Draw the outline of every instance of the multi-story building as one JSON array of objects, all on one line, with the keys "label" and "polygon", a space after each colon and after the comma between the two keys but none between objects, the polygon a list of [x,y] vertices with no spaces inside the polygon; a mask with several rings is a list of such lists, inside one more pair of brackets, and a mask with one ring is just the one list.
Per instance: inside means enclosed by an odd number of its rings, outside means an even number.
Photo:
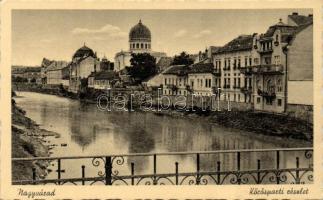
[{"label": "multi-story building", "polygon": [[288,23],[291,24],[295,23],[298,27],[292,39],[289,43],[289,47],[287,49],[287,70],[288,74],[287,81],[287,112],[292,112],[299,111],[297,112],[312,111],[313,109],[313,15],[305,16],[299,15],[296,13],[292,13],[294,14],[288,16]]},{"label": "multi-story building", "polygon": [[251,93],[252,89],[252,79],[251,75],[248,71],[249,67],[253,65],[253,52],[252,47],[253,35],[241,35],[234,39],[219,49],[214,53],[212,58],[214,66],[216,70],[221,70],[221,76],[219,76],[215,79],[215,83],[221,90],[221,100],[240,102],[252,102],[252,97]]},{"label": "multi-story building", "polygon": [[[254,66],[252,70],[255,90],[253,90],[254,100],[254,109],[259,110],[273,112],[286,112],[289,103],[294,104],[311,104],[313,97],[312,93],[313,67],[313,48],[312,44],[313,40],[313,29],[310,15],[306,20],[301,20],[306,24],[295,25],[295,23],[291,23],[296,15],[295,13],[289,16],[291,24],[284,24],[280,18],[279,23],[269,27],[266,33],[254,36],[254,43],[253,48],[257,50],[258,54],[259,64]],[[304,93],[311,93],[308,95],[301,95],[305,98],[300,97],[301,90],[305,90]]]},{"label": "multi-story building", "polygon": [[166,53],[162,52],[160,52],[152,51],[151,38],[151,33],[148,27],[143,24],[140,19],[138,24],[131,28],[129,34],[129,50],[127,51],[123,51],[123,50],[117,53],[116,53],[115,57],[114,66],[114,70],[119,71],[131,66],[130,59],[132,58],[131,54],[136,53],[134,54],[141,53],[148,53],[152,56],[155,57],[157,62],[158,62],[160,58],[165,57],[166,57]]},{"label": "multi-story building", "polygon": [[189,66],[183,65],[172,65],[163,72],[163,94],[166,95],[187,95],[188,91],[187,89],[188,81],[188,77],[187,75],[189,70]]},{"label": "multi-story building", "polygon": [[47,66],[46,70],[46,74],[47,84],[52,85],[59,85],[63,83],[62,81],[63,79],[63,68],[67,67],[67,64],[69,64],[65,61],[54,61],[48,66]]},{"label": "multi-story building", "polygon": [[73,56],[72,58],[72,62],[70,64],[70,75],[69,90],[72,92],[76,93],[80,91],[81,87],[82,80],[88,78],[89,75],[93,72],[101,71],[100,70],[100,62],[93,50],[89,48],[84,45],[84,46],[77,50]]},{"label": "multi-story building", "polygon": [[114,83],[118,80],[119,80],[117,75],[116,72],[110,70],[106,70],[104,71],[96,72],[92,72],[88,78],[88,86],[89,88],[100,89],[100,90],[104,89],[108,89],[113,87]]},{"label": "multi-story building", "polygon": [[202,63],[197,63],[190,66],[190,70],[188,72],[188,85],[187,89],[192,92],[190,93],[192,94],[202,96],[210,96],[215,93],[216,88],[220,86],[219,77],[221,76],[221,72],[220,69],[215,69],[213,63],[206,63],[200,62]]}]

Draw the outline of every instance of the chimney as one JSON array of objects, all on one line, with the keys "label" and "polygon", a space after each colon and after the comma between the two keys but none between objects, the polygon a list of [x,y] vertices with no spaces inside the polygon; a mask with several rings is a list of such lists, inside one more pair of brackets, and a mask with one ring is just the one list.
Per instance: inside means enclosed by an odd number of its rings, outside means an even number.
[{"label": "chimney", "polygon": [[298,15],[298,13],[297,12],[293,12],[292,15]]}]

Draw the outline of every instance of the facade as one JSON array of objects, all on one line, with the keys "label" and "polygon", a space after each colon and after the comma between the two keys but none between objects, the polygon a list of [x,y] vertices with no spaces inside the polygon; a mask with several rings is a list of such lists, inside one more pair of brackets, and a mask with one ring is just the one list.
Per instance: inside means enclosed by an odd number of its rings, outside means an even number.
[{"label": "facade", "polygon": [[62,73],[63,68],[67,67],[67,64],[69,64],[65,61],[53,61],[48,67],[47,65],[46,72],[46,76],[47,84],[50,85],[58,85],[62,84],[63,76],[63,71]]},{"label": "facade", "polygon": [[288,73],[287,84],[287,113],[290,109],[293,110],[300,110],[304,108],[308,110],[313,110],[313,44],[313,19],[311,15],[307,16],[303,16],[293,13],[293,15],[288,16],[289,23],[295,23],[298,27],[296,32],[293,38],[290,42],[290,45],[287,52],[287,69]]},{"label": "facade", "polygon": [[189,67],[184,65],[173,65],[168,68],[162,73],[163,77],[163,95],[187,95],[188,93],[187,87],[188,83],[188,76]]},{"label": "facade", "polygon": [[188,72],[188,83],[187,90],[192,94],[202,96],[210,96],[214,94],[216,89],[216,88],[220,86],[219,83],[218,79],[221,75],[221,73],[219,69],[215,69],[213,63],[197,63],[190,66],[190,70]]},{"label": "facade", "polygon": [[41,80],[42,84],[47,84],[47,68],[53,61],[50,60],[46,58],[43,58],[41,65]]},{"label": "facade", "polygon": [[87,79],[89,75],[93,72],[97,72],[100,71],[100,62],[93,50],[89,48],[84,45],[84,46],[77,50],[73,56],[72,61],[69,65],[70,67],[69,91],[76,93],[80,91],[81,87],[81,81]]},{"label": "facade", "polygon": [[88,78],[88,86],[89,88],[100,89],[106,89],[111,88],[113,87],[115,82],[119,80],[118,76],[117,75],[114,71],[101,71],[99,72],[92,72],[90,76]]},{"label": "facade", "polygon": [[151,33],[150,31],[140,20],[138,24],[131,28],[130,32],[129,33],[129,51],[122,51],[118,52],[115,56],[114,66],[114,70],[119,71],[123,70],[126,67],[130,67],[131,65],[130,61],[131,57],[131,54],[136,53],[148,53],[154,57],[156,58],[156,62],[158,62],[161,57],[166,57],[166,53],[162,52],[158,52],[152,51],[151,40]]},{"label": "facade", "polygon": [[220,70],[221,72],[215,79],[215,85],[221,89],[221,93],[220,100],[239,102],[252,103],[252,78],[250,73],[246,73],[249,68],[254,64],[253,57],[252,42],[253,44],[253,35],[240,35],[222,47],[218,48],[218,50],[214,52],[212,57],[213,63],[215,70]]}]

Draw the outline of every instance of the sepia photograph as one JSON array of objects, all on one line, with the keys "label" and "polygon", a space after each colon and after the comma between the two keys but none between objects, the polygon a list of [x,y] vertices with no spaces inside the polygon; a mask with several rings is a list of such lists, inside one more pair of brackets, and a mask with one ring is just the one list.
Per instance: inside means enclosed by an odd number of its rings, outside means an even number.
[{"label": "sepia photograph", "polygon": [[[5,89],[10,91],[11,128],[10,138],[10,168],[6,170],[19,198],[54,198],[56,191],[48,187],[79,186],[90,188],[104,185],[113,188],[125,186],[194,186],[215,187],[249,185],[248,195],[309,195],[309,189],[317,179],[314,167],[314,101],[314,19],[322,17],[314,15],[313,8],[290,7],[286,8],[224,9],[198,9],[143,9],[139,7],[132,9],[11,9],[10,29],[11,46],[10,61],[10,87]],[[23,188],[30,185],[42,186],[36,192]],[[295,185],[287,189],[275,187],[279,186]]]}]

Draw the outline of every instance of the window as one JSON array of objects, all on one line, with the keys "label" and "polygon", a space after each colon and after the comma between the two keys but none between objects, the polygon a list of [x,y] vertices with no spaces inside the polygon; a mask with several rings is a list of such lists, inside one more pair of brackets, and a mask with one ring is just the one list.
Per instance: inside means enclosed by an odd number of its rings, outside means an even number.
[{"label": "window", "polygon": [[139,43],[137,43],[136,46],[137,50],[139,47]]},{"label": "window", "polygon": [[282,92],[282,83],[281,79],[278,79],[277,82],[277,92]]},{"label": "window", "polygon": [[141,47],[143,50],[144,46],[143,43],[141,43]]},{"label": "window", "polygon": [[241,66],[241,58],[239,56],[238,61],[238,68],[242,67]]},{"label": "window", "polygon": [[249,61],[249,66],[252,66],[252,58],[250,56]]},{"label": "window", "polygon": [[238,88],[240,88],[241,83],[241,79],[239,77],[238,79]]},{"label": "window", "polygon": [[246,55],[245,60],[245,66],[249,65],[248,64],[248,57]]},{"label": "window", "polygon": [[167,78],[165,78],[165,85],[167,85]]},{"label": "window", "polygon": [[148,47],[146,43],[145,45],[145,49],[149,48]]},{"label": "window", "polygon": [[280,63],[280,56],[278,55],[276,56],[274,56],[274,64],[279,65]]},{"label": "window", "polygon": [[254,64],[257,65],[259,64],[259,58],[254,58]]},{"label": "window", "polygon": [[258,105],[261,101],[260,97],[257,97],[257,103]]},{"label": "window", "polygon": [[278,106],[282,106],[282,100],[280,99],[278,99]]}]

